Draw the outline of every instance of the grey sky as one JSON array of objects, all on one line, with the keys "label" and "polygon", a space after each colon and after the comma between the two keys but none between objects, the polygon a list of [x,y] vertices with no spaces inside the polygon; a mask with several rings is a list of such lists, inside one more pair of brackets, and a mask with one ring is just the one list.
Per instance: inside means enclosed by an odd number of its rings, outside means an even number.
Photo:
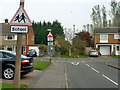
[{"label": "grey sky", "polygon": [[[59,20],[57,21],[61,22],[62,26],[64,26],[64,28],[72,28],[73,24],[75,24],[77,29],[82,29],[82,25],[90,23],[92,23],[91,18],[90,20],[90,15],[92,11],[92,7],[93,7],[98,4],[107,6],[107,9],[110,9],[109,4],[111,0],[79,0],[25,0],[25,7],[24,7],[27,13],[31,20],[32,22],[33,20],[38,22],[39,21],[50,21]],[[0,3],[0,24],[2,21],[3,23],[5,18],[8,18],[9,20],[10,21],[19,7],[19,4],[20,0],[1,0]]]}]

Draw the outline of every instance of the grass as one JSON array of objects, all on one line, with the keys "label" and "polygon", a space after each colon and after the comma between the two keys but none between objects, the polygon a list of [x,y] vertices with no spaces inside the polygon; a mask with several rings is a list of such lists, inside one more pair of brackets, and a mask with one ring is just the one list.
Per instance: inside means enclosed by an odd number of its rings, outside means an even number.
[{"label": "grass", "polygon": [[120,58],[120,56],[111,56],[114,58]]},{"label": "grass", "polygon": [[[0,87],[1,85],[2,87],[1,86],[2,90],[6,90],[4,89],[9,88],[9,90],[13,90],[12,87],[13,89],[13,83],[0,83]],[[20,86],[21,90],[24,88],[28,87],[28,85],[24,84],[20,84]],[[12,89],[10,89],[10,88],[11,88]]]},{"label": "grass", "polygon": [[50,64],[50,62],[44,61],[40,61],[34,60],[34,69],[39,70],[43,70],[47,68]]},{"label": "grass", "polygon": [[66,55],[56,55],[58,56],[54,56],[54,57],[67,58],[88,58],[88,56],[86,55],[73,55],[75,56],[71,55],[72,56]]}]

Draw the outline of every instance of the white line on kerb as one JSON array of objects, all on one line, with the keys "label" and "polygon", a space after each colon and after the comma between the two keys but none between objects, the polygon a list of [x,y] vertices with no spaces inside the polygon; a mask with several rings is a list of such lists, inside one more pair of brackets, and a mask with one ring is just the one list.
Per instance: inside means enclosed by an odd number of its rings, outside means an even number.
[{"label": "white line on kerb", "polygon": [[104,75],[102,76],[104,77],[116,85],[118,85],[118,83],[117,83],[111,79]]},{"label": "white line on kerb", "polygon": [[91,68],[91,69],[98,73],[100,72],[92,67]]}]

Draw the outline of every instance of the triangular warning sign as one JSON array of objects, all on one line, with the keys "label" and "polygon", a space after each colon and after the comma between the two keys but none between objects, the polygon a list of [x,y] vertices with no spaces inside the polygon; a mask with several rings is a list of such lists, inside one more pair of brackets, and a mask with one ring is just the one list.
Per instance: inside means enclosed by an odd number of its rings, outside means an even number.
[{"label": "triangular warning sign", "polygon": [[47,36],[48,37],[53,37],[53,35],[50,30]]},{"label": "triangular warning sign", "polygon": [[31,21],[28,16],[24,8],[22,7],[24,6],[20,6],[19,8],[10,22],[10,25],[32,25]]}]

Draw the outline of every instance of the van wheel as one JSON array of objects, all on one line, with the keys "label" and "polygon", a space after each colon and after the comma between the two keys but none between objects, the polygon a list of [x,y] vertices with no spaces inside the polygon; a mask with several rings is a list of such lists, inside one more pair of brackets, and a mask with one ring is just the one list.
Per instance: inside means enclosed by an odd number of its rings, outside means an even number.
[{"label": "van wheel", "polygon": [[3,73],[3,77],[6,79],[13,79],[14,75],[14,71],[13,68],[9,68],[11,67],[4,69]]}]

